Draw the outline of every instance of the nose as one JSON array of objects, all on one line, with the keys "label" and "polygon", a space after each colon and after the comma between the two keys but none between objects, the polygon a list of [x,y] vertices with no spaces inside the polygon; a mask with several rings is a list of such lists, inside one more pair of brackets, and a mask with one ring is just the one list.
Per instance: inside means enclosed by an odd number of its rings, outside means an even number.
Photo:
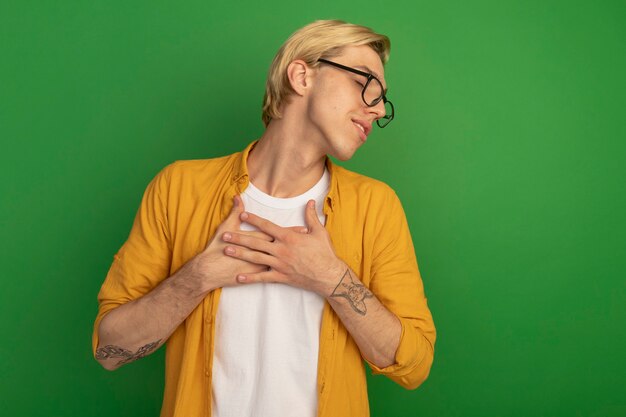
[{"label": "nose", "polygon": [[371,113],[375,115],[375,117],[374,121],[380,119],[385,116],[386,112],[385,105],[384,101],[381,99],[375,106],[369,107],[368,108],[370,113]]}]

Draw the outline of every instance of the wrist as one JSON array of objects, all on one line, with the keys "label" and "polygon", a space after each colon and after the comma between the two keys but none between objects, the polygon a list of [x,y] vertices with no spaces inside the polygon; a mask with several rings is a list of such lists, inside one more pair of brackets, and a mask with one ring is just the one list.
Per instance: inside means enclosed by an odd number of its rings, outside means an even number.
[{"label": "wrist", "polygon": [[344,276],[349,269],[348,265],[343,261],[341,259],[337,259],[337,261],[332,263],[328,269],[329,284],[327,289],[324,293],[323,296],[328,299],[330,298],[338,284],[341,282]]},{"label": "wrist", "polygon": [[194,296],[203,296],[210,292],[214,288],[211,288],[211,284],[208,279],[208,275],[204,271],[204,266],[205,264],[202,252],[183,265],[176,274],[176,281],[181,285],[185,286],[192,292]]}]

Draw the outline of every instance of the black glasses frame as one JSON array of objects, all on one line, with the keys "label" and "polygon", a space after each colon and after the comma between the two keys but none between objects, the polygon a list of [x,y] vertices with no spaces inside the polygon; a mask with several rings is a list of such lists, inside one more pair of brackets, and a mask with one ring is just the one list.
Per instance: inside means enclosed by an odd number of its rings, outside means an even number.
[{"label": "black glasses frame", "polygon": [[[384,104],[389,103],[391,110],[391,115],[386,114],[380,119],[376,121],[377,125],[381,128],[385,127],[393,120],[395,112],[393,103],[386,98],[386,93],[381,82],[377,77],[370,73],[346,66],[335,62],[320,58],[317,62],[328,64],[347,71],[363,76],[367,78],[367,82],[364,84],[361,95],[363,102],[369,107],[376,106],[382,99]],[[382,94],[370,103],[369,104],[365,98],[365,92],[371,81],[374,80],[379,83]]]}]

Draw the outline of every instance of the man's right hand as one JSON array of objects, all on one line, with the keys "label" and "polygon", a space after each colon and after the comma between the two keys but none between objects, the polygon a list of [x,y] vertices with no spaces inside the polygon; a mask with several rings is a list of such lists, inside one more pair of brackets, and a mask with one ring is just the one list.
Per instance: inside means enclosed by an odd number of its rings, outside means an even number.
[{"label": "man's right hand", "polygon": [[270,241],[271,237],[259,231],[245,232],[240,231],[241,222],[238,216],[244,211],[243,202],[239,196],[235,196],[234,205],[229,215],[219,227],[205,249],[182,266],[176,273],[164,280],[152,290],[143,296],[114,308],[105,315],[100,323],[98,331],[98,345],[96,349],[96,358],[104,368],[111,370],[150,354],[166,341],[172,333],[189,315],[206,296],[208,292],[221,287],[237,285],[236,276],[241,273],[261,272],[268,266],[254,264],[225,255],[224,251],[227,245],[222,239],[223,234],[228,231],[247,234]]},{"label": "man's right hand", "polygon": [[227,245],[222,239],[224,232],[235,232],[252,236],[269,241],[271,241],[272,237],[260,231],[240,231],[241,222],[239,215],[245,211],[243,203],[239,195],[235,195],[233,202],[233,207],[229,215],[218,227],[214,235],[209,242],[204,250],[189,262],[193,262],[193,273],[202,280],[203,288],[207,292],[218,288],[237,285],[236,276],[242,273],[246,273],[261,272],[267,270],[268,266],[255,264],[225,255],[224,251]]}]

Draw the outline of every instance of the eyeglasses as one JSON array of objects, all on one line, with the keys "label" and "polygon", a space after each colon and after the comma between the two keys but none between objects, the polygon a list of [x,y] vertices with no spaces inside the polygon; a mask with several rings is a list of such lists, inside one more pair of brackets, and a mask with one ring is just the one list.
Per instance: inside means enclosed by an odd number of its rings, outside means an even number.
[{"label": "eyeglasses", "polygon": [[366,83],[364,84],[361,96],[365,104],[369,107],[375,106],[382,100],[385,106],[385,115],[376,121],[377,125],[381,128],[383,128],[389,124],[394,118],[394,106],[386,97],[386,92],[383,88],[382,83],[373,74],[362,71],[327,60],[319,58],[317,62],[328,64],[347,71],[366,77],[367,79]]}]

